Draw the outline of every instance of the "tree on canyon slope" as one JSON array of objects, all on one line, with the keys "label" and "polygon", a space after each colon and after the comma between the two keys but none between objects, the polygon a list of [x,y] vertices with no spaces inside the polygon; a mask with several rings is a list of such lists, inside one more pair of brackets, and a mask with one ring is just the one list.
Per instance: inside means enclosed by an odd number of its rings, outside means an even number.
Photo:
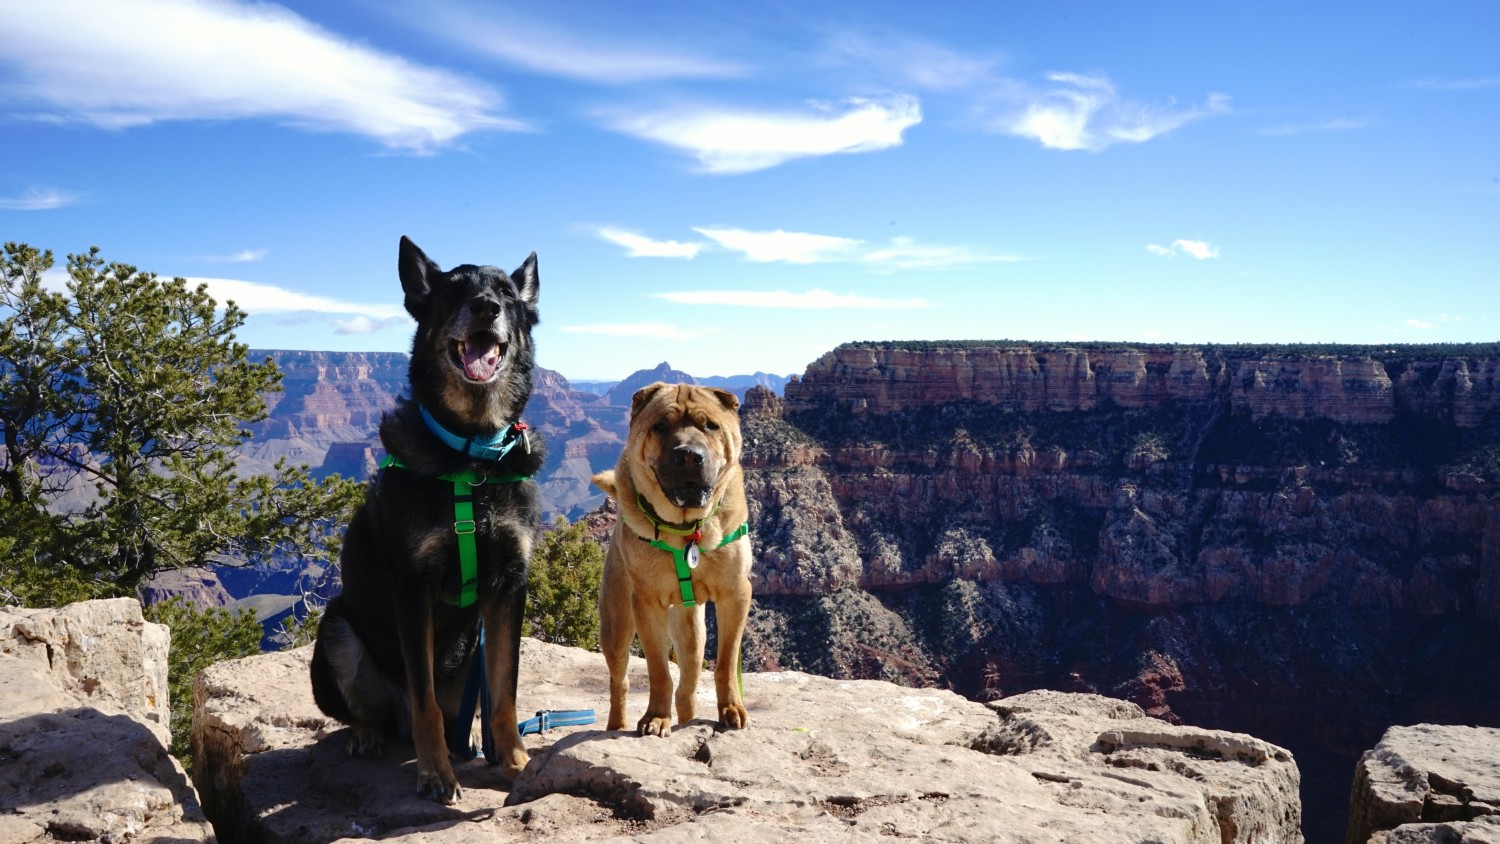
[{"label": "tree on canyon slope", "polygon": [[253,363],[235,336],[246,315],[230,301],[220,309],[202,285],[191,289],[182,278],[165,280],[122,263],[106,263],[95,249],[68,258],[65,281],[51,283],[52,254],[22,244],[6,243],[0,259],[0,585],[0,599],[31,605],[58,604],[83,598],[133,595],[143,580],[159,570],[212,563],[252,562],[282,553],[331,559],[336,553],[337,531],[360,492],[356,483],[336,479],[314,484],[304,468],[278,463],[272,474],[236,474],[233,452],[249,435],[241,426],[266,417],[263,393],[279,389],[280,375],[273,362]]}]

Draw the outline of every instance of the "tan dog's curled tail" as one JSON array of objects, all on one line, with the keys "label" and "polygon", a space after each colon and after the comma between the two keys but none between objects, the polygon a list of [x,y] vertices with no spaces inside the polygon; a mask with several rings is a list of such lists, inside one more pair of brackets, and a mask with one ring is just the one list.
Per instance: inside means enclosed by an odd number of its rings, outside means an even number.
[{"label": "tan dog's curled tail", "polygon": [[594,485],[601,489],[609,498],[618,502],[616,477],[614,468],[596,473],[591,479]]}]

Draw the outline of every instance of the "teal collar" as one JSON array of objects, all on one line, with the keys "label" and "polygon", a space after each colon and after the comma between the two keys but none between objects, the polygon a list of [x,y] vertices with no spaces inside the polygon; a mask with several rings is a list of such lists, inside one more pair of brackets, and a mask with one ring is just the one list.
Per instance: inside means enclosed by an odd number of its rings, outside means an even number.
[{"label": "teal collar", "polygon": [[[437,476],[438,480],[449,481],[453,486],[454,514],[454,528],[458,546],[460,570],[460,589],[456,599],[444,598],[445,602],[463,608],[471,606],[477,598],[477,545],[475,537],[477,526],[474,510],[474,488],[482,485],[521,483],[532,476],[512,473],[489,474],[469,468]],[[387,455],[380,464],[381,469],[389,468],[408,469],[395,455]]]},{"label": "teal collar", "polygon": [[526,423],[518,421],[502,428],[493,434],[484,436],[477,435],[465,438],[443,427],[424,405],[418,404],[421,416],[429,431],[448,447],[466,456],[482,460],[497,462],[504,458],[518,442],[523,443],[526,453],[531,452]]}]

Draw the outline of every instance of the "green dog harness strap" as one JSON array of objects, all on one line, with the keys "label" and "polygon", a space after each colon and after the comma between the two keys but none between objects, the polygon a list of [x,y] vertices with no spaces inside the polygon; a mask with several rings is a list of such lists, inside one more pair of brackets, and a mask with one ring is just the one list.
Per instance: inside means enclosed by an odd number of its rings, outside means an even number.
[{"label": "green dog harness strap", "polygon": [[[696,601],[691,582],[691,570],[697,567],[699,558],[699,549],[697,544],[702,538],[701,531],[695,531],[687,536],[688,542],[684,548],[679,549],[659,539],[647,540],[643,537],[638,537],[655,548],[666,551],[672,555],[680,588],[682,606],[686,608],[696,607]],[[724,547],[748,534],[748,522],[744,522],[716,546],[715,550]]]},{"label": "green dog harness strap", "polygon": [[[477,598],[477,523],[474,516],[474,488],[486,484],[502,484],[521,483],[532,476],[512,473],[493,475],[470,469],[436,476],[441,480],[453,483],[454,524],[459,556],[460,590],[456,599],[444,597],[445,602],[463,608],[471,606]],[[389,454],[380,464],[381,469],[392,467],[402,469],[408,468],[397,458]]]}]

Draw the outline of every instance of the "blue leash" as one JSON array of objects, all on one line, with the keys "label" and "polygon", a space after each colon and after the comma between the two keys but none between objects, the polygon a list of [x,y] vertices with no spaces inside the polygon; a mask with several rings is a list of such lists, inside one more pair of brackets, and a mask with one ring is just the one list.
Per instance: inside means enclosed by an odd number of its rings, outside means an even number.
[{"label": "blue leash", "polygon": [[[469,743],[470,732],[477,707],[481,718],[481,734],[482,750],[487,762],[494,765],[499,763],[494,737],[490,725],[491,705],[485,668],[484,633],[481,625],[476,650],[463,694],[458,719],[449,729],[448,744],[451,751],[465,760],[473,760],[480,752]],[[520,722],[518,728],[520,735],[539,734],[554,727],[587,725],[595,722],[595,710],[545,710],[537,712],[536,717]]]}]

